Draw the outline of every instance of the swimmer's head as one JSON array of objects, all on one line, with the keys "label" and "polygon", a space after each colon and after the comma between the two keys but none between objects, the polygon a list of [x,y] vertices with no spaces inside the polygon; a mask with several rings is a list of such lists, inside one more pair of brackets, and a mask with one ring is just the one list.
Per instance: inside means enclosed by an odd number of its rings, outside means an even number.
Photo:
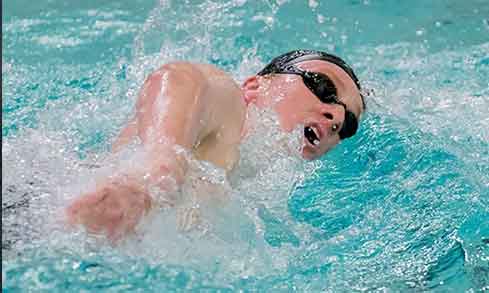
[{"label": "swimmer's head", "polygon": [[365,109],[365,104],[358,79],[351,68],[341,58],[320,51],[304,50],[296,50],[277,57],[255,76],[250,77],[244,82],[243,87],[245,97],[249,102],[253,102],[260,106],[272,106],[277,112],[281,127],[286,131],[291,131],[299,125],[304,125],[304,140],[303,157],[310,160],[318,158],[338,144],[341,140],[352,136],[356,133],[360,117]]}]

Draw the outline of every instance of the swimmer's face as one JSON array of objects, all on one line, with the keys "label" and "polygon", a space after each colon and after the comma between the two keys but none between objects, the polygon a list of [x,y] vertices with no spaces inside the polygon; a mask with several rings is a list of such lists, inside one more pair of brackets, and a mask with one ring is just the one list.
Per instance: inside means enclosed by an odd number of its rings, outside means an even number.
[{"label": "swimmer's face", "polygon": [[304,125],[303,140],[303,157],[308,160],[317,159],[330,150],[340,142],[340,137],[339,133],[345,122],[345,110],[352,112],[358,120],[363,111],[363,106],[359,91],[349,75],[336,65],[326,61],[312,60],[299,63],[295,66],[305,71],[321,73],[330,78],[337,90],[337,97],[340,103],[323,103],[305,84],[301,76],[290,74],[274,74],[270,76],[261,78],[260,83],[264,90],[260,91],[265,100],[270,100],[279,117],[281,127],[288,133],[300,125]]}]

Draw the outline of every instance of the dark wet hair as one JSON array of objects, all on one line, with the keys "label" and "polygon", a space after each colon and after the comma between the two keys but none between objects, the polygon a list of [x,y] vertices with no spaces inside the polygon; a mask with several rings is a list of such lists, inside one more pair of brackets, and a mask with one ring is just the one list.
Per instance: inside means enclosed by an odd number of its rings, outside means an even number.
[{"label": "dark wet hair", "polygon": [[301,49],[288,52],[279,56],[275,58],[259,72],[256,74],[262,76],[273,73],[282,71],[288,66],[301,62],[311,60],[323,60],[334,64],[338,66],[343,69],[343,71],[347,73],[354,82],[360,92],[363,108],[365,111],[366,106],[364,97],[361,90],[361,86],[359,80],[355,74],[353,70],[344,60],[339,57],[322,51],[312,50],[303,50]]}]

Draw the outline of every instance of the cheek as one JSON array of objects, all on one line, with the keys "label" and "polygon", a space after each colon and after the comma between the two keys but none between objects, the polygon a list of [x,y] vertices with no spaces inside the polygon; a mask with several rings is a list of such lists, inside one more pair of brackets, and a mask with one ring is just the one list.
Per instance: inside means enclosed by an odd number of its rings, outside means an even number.
[{"label": "cheek", "polygon": [[295,111],[293,107],[291,107],[285,103],[278,103],[275,108],[277,115],[278,113],[280,124],[283,130],[287,132],[293,131],[300,119]]},{"label": "cheek", "polygon": [[290,83],[285,80],[280,80],[280,82],[276,82],[269,88],[268,92],[274,102],[279,102],[290,99],[291,94],[294,90]]},{"label": "cheek", "polygon": [[313,160],[318,158],[316,154],[314,154],[314,153],[308,146],[304,146],[302,150],[302,155],[305,160]]},{"label": "cheek", "polygon": [[338,138],[333,138],[328,139],[325,143],[322,148],[324,154],[328,152],[338,145],[340,141]]},{"label": "cheek", "polygon": [[279,115],[284,127],[289,131],[293,130],[298,124],[302,124],[305,120],[306,116],[303,106],[299,103],[295,97],[288,94],[282,96],[281,100],[277,102],[275,108]]},{"label": "cheek", "polygon": [[303,123],[307,117],[309,112],[311,112],[312,107],[310,101],[308,101],[308,97],[304,95],[301,91],[295,90],[291,90],[291,91],[283,95],[283,99],[282,101],[284,110],[290,114],[292,120],[293,119],[299,123]]}]

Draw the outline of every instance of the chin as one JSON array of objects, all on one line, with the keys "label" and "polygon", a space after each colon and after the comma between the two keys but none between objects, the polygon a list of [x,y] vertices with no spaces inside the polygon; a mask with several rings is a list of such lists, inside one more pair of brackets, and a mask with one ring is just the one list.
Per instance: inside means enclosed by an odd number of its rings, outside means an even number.
[{"label": "chin", "polygon": [[305,146],[304,146],[302,150],[302,157],[306,160],[311,161],[317,159],[317,158],[312,152],[307,149],[309,147]]}]

